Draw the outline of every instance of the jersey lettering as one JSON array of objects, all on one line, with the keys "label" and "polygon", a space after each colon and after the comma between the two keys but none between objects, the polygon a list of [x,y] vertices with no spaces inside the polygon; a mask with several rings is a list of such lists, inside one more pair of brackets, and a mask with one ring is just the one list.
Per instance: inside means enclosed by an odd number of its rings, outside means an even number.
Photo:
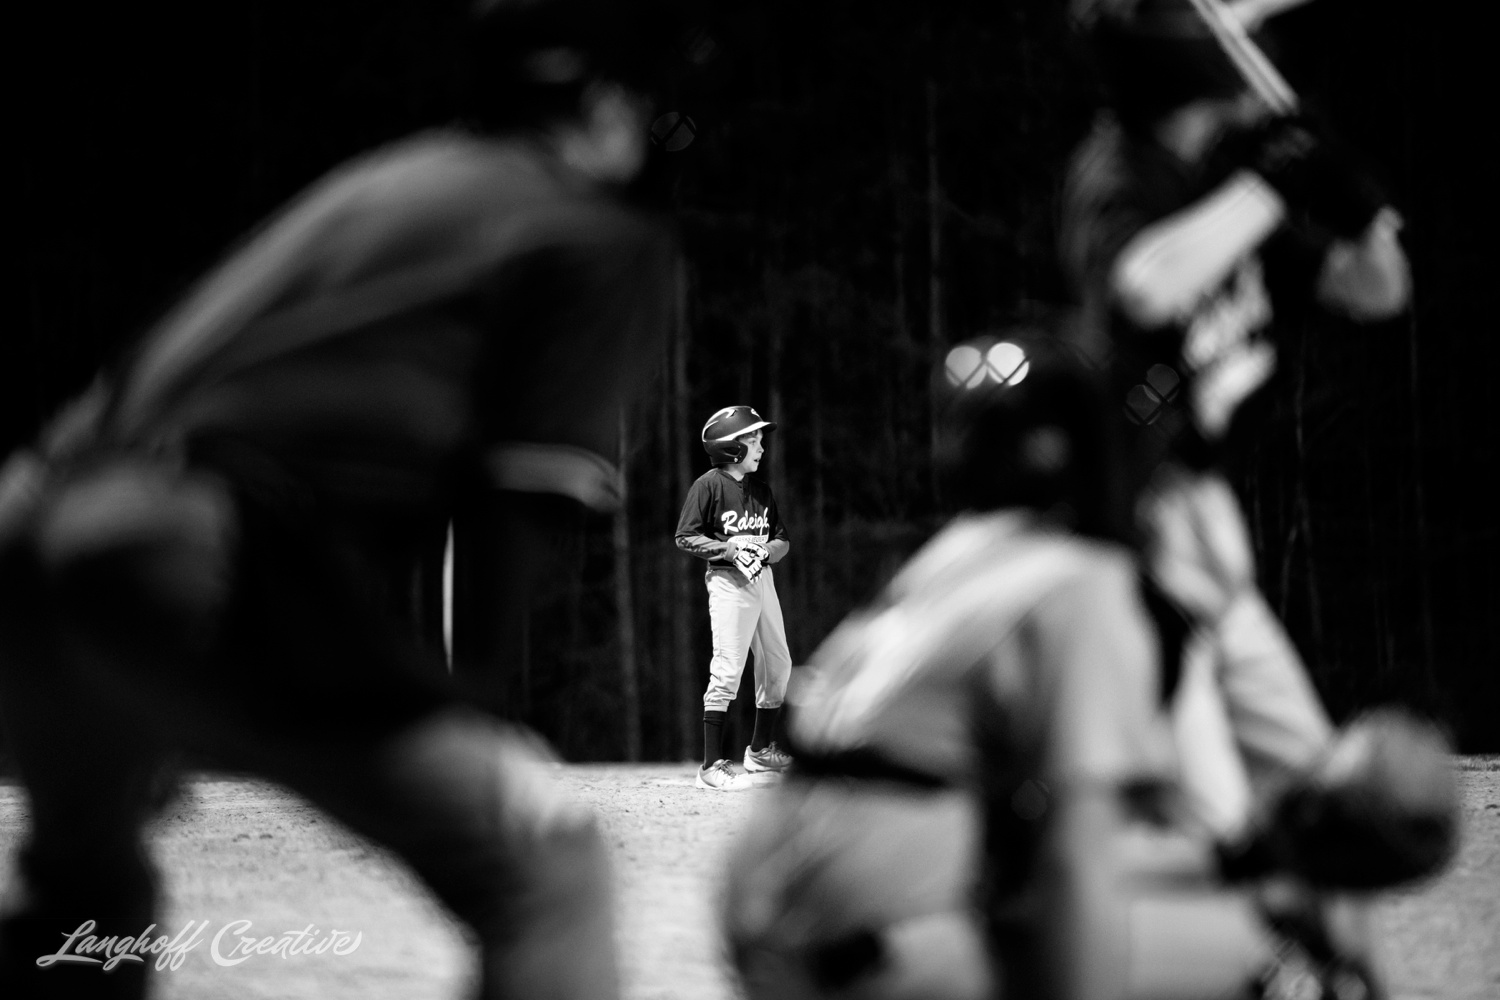
[{"label": "jersey lettering", "polygon": [[746,514],[742,515],[733,511],[726,511],[721,516],[723,530],[726,535],[744,532],[765,532],[769,526],[769,520],[765,514]]},{"label": "jersey lettering", "polygon": [[1224,286],[1195,312],[1186,332],[1182,350],[1183,359],[1196,376],[1192,394],[1194,414],[1200,430],[1211,439],[1223,435],[1236,408],[1269,378],[1275,366],[1275,347],[1255,335],[1272,319],[1272,310],[1259,259],[1253,255],[1244,260]]}]

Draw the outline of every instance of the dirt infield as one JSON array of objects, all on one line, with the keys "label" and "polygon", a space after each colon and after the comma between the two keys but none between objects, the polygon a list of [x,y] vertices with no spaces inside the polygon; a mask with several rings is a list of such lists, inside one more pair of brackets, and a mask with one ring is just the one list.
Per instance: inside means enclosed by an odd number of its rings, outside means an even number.
[{"label": "dirt infield", "polygon": [[[156,855],[166,874],[167,910],[160,929],[170,934],[206,922],[199,947],[184,956],[180,968],[157,975],[157,997],[179,1000],[318,998],[322,1000],[433,1000],[467,995],[475,973],[463,933],[400,866],[287,793],[262,783],[204,775],[190,782],[154,832]],[[560,766],[557,776],[601,813],[615,850],[619,877],[620,951],[630,1000],[727,1000],[737,996],[714,933],[713,900],[724,853],[759,793],[720,795],[694,789],[691,765],[601,765]],[[1462,854],[1442,879],[1383,903],[1379,913],[1395,1000],[1488,1000],[1500,994],[1500,758],[1461,758],[1457,763],[1465,799],[1465,840]],[[262,938],[307,929],[306,941],[333,941],[334,931],[361,935],[348,954],[255,955],[226,968],[211,961],[213,938],[219,934],[221,955],[240,937]],[[25,795],[12,785],[0,785],[0,848],[8,857],[25,824]]]}]

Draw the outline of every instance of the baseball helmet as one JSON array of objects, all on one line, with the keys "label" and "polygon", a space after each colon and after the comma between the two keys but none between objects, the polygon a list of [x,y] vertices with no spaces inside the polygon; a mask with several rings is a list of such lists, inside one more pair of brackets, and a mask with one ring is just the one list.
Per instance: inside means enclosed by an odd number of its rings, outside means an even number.
[{"label": "baseball helmet", "polygon": [[1058,515],[1082,533],[1124,541],[1128,539],[1129,521],[1122,449],[1115,444],[1117,422],[1110,417],[1104,375],[1075,349],[1052,335],[1030,330],[975,338],[952,347],[934,373],[935,465],[941,497],[951,508],[983,510],[1022,506]]},{"label": "baseball helmet", "polygon": [[[1190,0],[1074,0],[1072,16],[1098,72],[1108,100],[1125,125],[1145,125],[1180,106],[1201,98],[1232,97],[1246,90],[1246,82]],[[1251,36],[1257,44],[1264,44],[1264,36],[1258,32]]]},{"label": "baseball helmet", "polygon": [[748,446],[740,438],[756,430],[770,431],[777,427],[777,423],[763,419],[751,406],[739,405],[724,408],[714,413],[705,424],[702,431],[702,442],[714,465],[732,464],[743,460],[748,451]]}]

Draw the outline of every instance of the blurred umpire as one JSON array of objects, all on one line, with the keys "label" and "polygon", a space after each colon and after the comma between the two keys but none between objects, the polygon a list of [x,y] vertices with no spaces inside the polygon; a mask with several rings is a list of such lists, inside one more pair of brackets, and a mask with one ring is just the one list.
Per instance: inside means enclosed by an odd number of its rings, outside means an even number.
[{"label": "blurred umpire", "polygon": [[[481,128],[423,133],[340,166],[267,221],[148,333],[130,359],[58,416],[34,448],[13,455],[0,476],[0,712],[31,803],[31,829],[0,927],[0,996],[142,996],[150,965],[36,967],[70,933],[92,920],[96,936],[142,934],[157,917],[157,880],[142,841],[164,757],[182,748],[283,783],[401,856],[479,936],[485,997],[610,997],[618,992],[607,860],[593,818],[549,785],[538,740],[460,704],[377,582],[419,562],[465,498],[503,489],[518,498],[511,513],[541,521],[551,501],[606,509],[613,499],[616,408],[649,364],[664,321],[673,242],[661,222],[621,197],[646,159],[649,86],[673,31],[663,11],[617,2],[492,0],[475,10],[472,115]],[[525,570],[520,545],[496,555],[502,575]]]}]

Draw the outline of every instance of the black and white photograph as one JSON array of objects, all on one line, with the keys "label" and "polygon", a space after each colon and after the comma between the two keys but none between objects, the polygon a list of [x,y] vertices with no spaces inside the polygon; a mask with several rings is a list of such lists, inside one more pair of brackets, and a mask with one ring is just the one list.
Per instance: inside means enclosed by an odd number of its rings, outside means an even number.
[{"label": "black and white photograph", "polygon": [[16,310],[0,341],[0,997],[61,1000],[1495,1000],[1500,986],[1500,544],[1491,474],[1500,463],[1496,81],[1488,19],[1466,5],[1366,0],[249,0],[223,4],[75,2],[13,10]]}]

